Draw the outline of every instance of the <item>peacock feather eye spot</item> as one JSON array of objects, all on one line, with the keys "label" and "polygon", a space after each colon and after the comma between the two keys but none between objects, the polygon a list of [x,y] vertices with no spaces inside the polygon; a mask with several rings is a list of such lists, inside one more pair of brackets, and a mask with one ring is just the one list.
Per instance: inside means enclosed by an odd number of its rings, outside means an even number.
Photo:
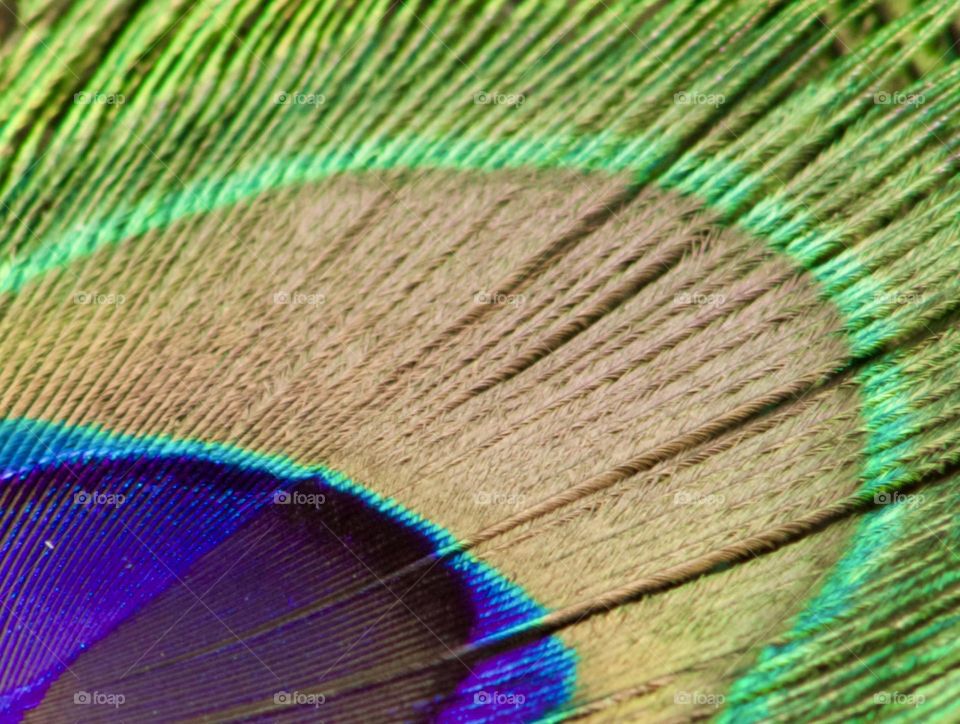
[{"label": "peacock feather eye spot", "polygon": [[[649,575],[678,586],[707,571],[721,577],[771,543],[771,497],[790,510],[837,499],[854,488],[862,446],[855,389],[827,383],[848,356],[840,318],[803,271],[686,198],[602,174],[425,172],[416,179],[364,173],[274,195],[257,205],[210,215],[191,234],[190,271],[175,286],[125,290],[109,267],[136,267],[141,257],[179,248],[190,220],[94,254],[105,261],[76,269],[80,288],[92,291],[49,322],[56,338],[85,334],[129,341],[124,373],[91,380],[83,419],[66,426],[13,420],[8,464],[25,471],[7,493],[15,510],[44,510],[11,540],[25,561],[41,561],[16,614],[33,620],[42,610],[46,626],[7,639],[6,652],[32,652],[10,687],[10,710],[56,721],[77,715],[76,694],[108,696],[118,717],[295,718],[311,707],[336,721],[368,714],[382,719],[536,718],[569,702],[574,675],[587,687],[611,643],[575,625],[643,597]],[[319,236],[356,261],[333,262],[345,277],[309,276]],[[155,374],[170,375],[161,407],[127,404]],[[172,306],[179,310],[175,326],[155,328],[149,345],[141,342],[142,324]],[[816,477],[816,450],[833,443],[836,475]],[[224,248],[221,232],[227,220],[244,228],[247,244]],[[123,435],[142,418],[157,421],[148,435]],[[263,252],[281,285],[248,259]],[[33,633],[46,637],[47,626],[61,633],[39,652]],[[190,441],[189,431],[203,423],[207,441]],[[48,592],[41,583],[55,567],[57,586]],[[606,557],[609,544],[637,558]],[[384,285],[378,294],[345,289]],[[717,668],[698,674],[698,682],[721,674]],[[35,542],[56,537],[52,552]],[[303,351],[318,332],[327,340]]]},{"label": "peacock feather eye spot", "polygon": [[960,17],[941,0],[644,0],[610,3],[169,0],[8,0],[0,10],[0,721],[168,722],[949,721],[957,719],[956,514],[960,395],[957,128],[960,117]]}]

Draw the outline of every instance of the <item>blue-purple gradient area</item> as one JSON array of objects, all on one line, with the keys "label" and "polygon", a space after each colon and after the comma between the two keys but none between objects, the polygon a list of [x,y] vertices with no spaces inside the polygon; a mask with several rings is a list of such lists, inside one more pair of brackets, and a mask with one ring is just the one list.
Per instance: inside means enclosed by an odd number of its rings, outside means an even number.
[{"label": "blue-purple gradient area", "polygon": [[29,712],[48,718],[154,720],[219,713],[249,720],[299,718],[312,706],[321,720],[530,721],[550,715],[570,699],[575,681],[575,654],[550,636],[510,648],[484,646],[537,622],[546,612],[515,585],[469,554],[443,529],[333,471],[213,443],[127,436],[99,429],[18,419],[0,421],[0,566],[3,628],[0,643],[0,718],[17,721]]}]

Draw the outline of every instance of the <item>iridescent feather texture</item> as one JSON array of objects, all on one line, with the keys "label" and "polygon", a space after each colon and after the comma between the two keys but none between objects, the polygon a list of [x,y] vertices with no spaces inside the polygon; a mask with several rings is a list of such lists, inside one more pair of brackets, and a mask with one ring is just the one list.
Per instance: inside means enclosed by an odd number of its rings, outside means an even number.
[{"label": "iridescent feather texture", "polygon": [[512,722],[517,721],[960,721],[957,631],[960,308],[960,12],[945,0],[705,0],[543,1],[251,0],[3,0],[0,15],[0,716],[2,721]]}]

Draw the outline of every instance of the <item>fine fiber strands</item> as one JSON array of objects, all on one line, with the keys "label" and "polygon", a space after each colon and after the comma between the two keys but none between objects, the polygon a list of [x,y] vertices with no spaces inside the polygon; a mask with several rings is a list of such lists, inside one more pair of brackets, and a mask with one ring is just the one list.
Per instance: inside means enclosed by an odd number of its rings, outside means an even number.
[{"label": "fine fiber strands", "polygon": [[0,208],[5,217],[0,279],[0,577],[6,635],[0,645],[0,709],[13,720],[447,721],[902,720],[955,719],[954,511],[960,393],[956,382],[958,15],[947,2],[830,1],[430,2],[18,2],[0,28]]}]

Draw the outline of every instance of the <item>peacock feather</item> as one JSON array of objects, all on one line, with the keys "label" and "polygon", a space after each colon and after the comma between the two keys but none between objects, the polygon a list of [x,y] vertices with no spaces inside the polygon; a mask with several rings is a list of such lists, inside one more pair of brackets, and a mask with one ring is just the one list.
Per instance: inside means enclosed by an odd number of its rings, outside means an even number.
[{"label": "peacock feather", "polygon": [[960,721],[960,528],[953,519],[960,503],[960,8],[948,0],[71,0],[0,0],[0,721],[292,721]]}]

